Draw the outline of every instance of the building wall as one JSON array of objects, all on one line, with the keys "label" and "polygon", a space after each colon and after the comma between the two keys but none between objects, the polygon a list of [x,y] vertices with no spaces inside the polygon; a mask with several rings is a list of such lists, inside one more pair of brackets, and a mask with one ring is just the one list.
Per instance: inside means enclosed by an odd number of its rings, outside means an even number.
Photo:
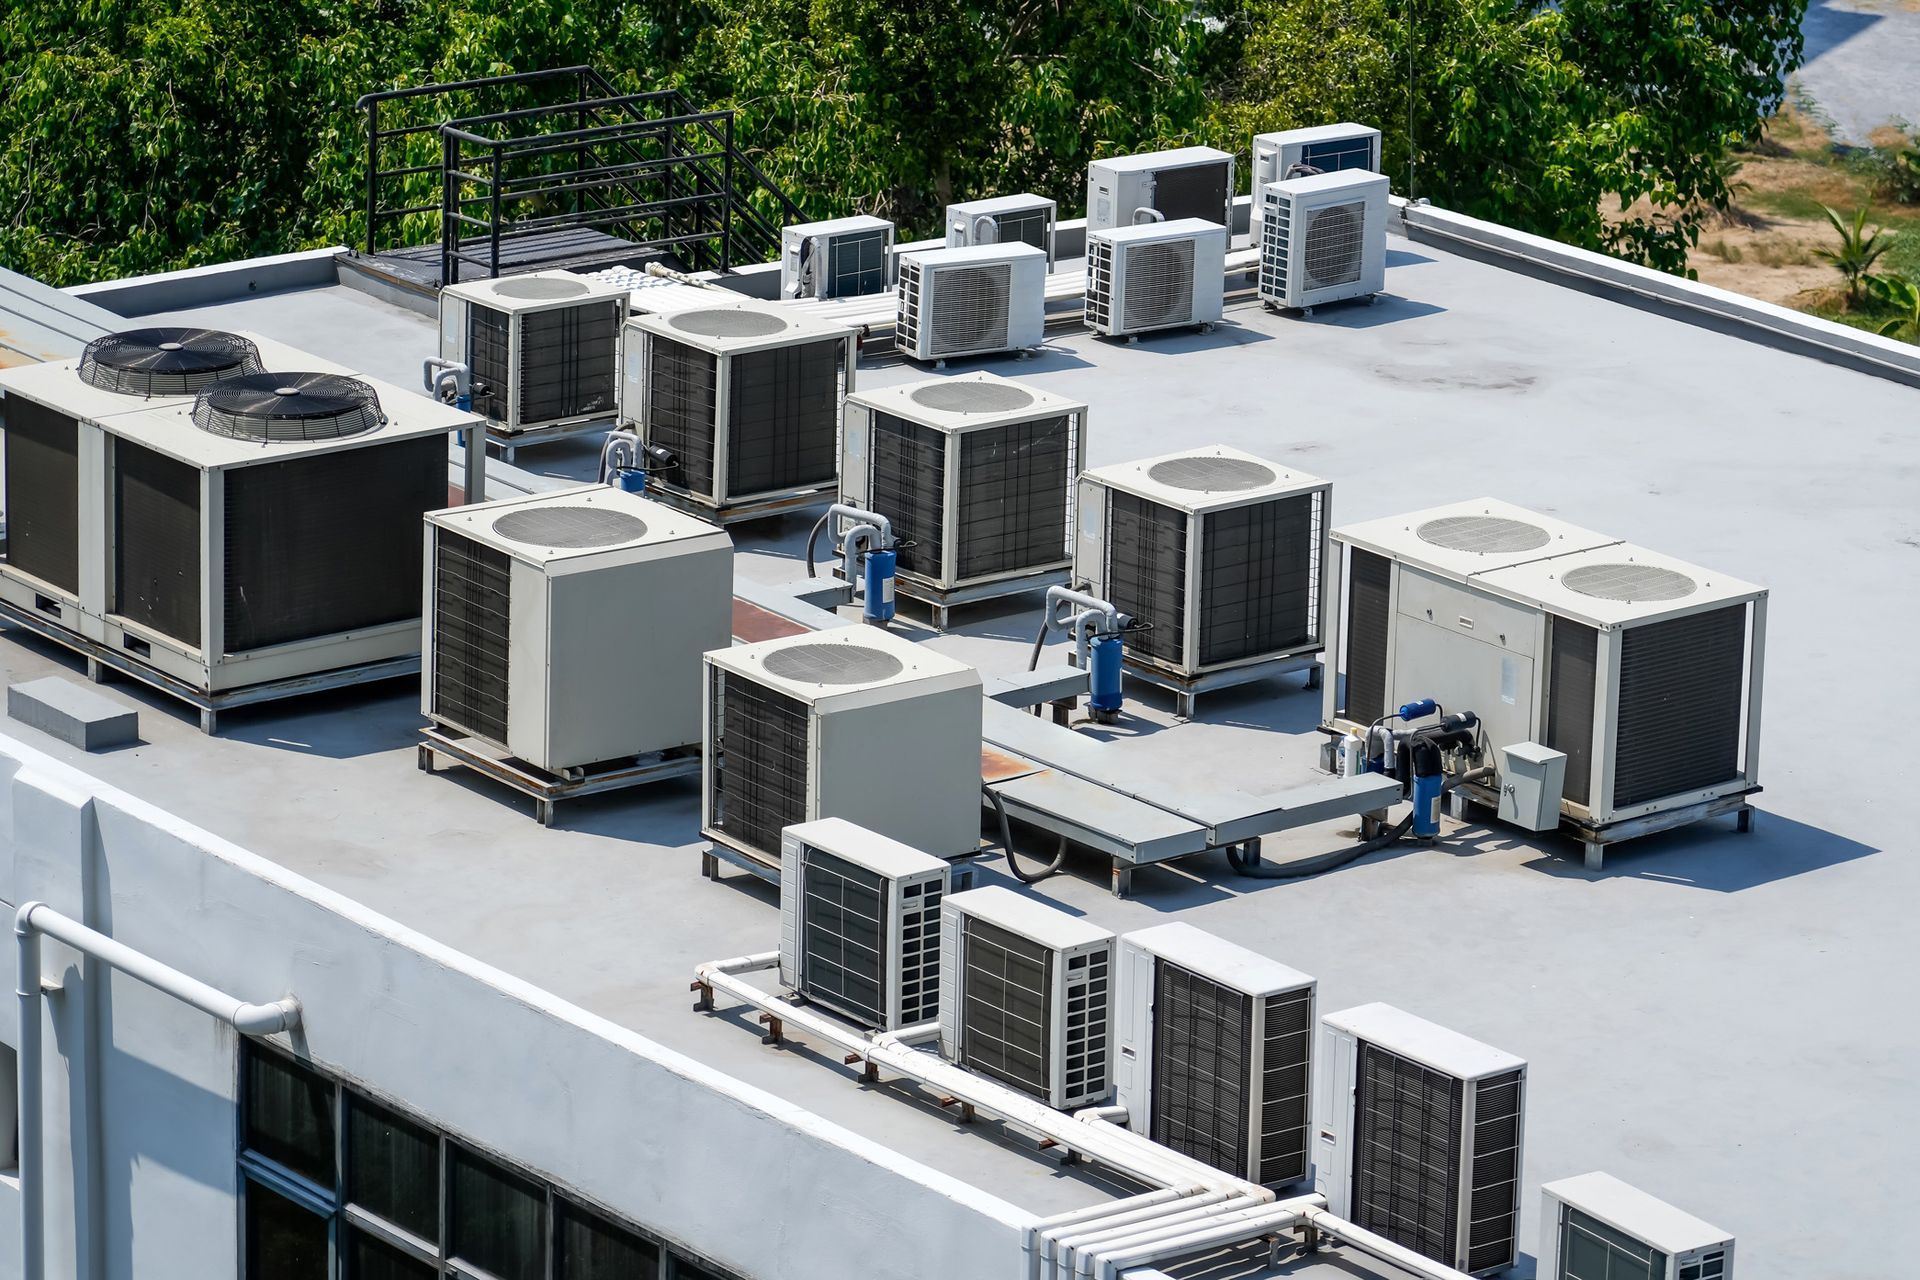
[{"label": "building wall", "polygon": [[[468,958],[2,736],[0,740],[0,894],[11,904],[37,899],[242,1000],[298,995],[305,1017],[290,1045],[323,1067],[712,1261],[755,1278],[1017,1275],[1027,1214]],[[48,1275],[142,1280],[237,1276],[236,1039],[212,1020],[47,940],[42,944],[47,1018],[44,1061]],[[0,1278],[18,1273],[18,1190],[0,1182]],[[0,1040],[17,1045],[17,1011],[1,1001]],[[2,947],[5,978],[17,967],[13,947]]]}]

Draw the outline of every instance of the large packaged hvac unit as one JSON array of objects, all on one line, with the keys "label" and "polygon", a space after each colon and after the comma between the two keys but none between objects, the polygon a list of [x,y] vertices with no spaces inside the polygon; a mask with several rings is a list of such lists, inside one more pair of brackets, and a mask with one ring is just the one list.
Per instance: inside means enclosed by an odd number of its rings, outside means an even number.
[{"label": "large packaged hvac unit", "polygon": [[1381,160],[1381,137],[1380,130],[1351,122],[1258,134],[1252,140],[1253,235],[1256,247],[1260,242],[1262,217],[1261,194],[1267,185],[1292,178],[1357,169],[1377,173],[1383,172]]},{"label": "large packaged hvac unit", "polygon": [[981,679],[976,669],[874,627],[850,627],[716,650],[706,655],[702,831],[716,846],[715,854],[766,868],[779,866],[782,829],[797,823],[837,816],[938,857],[952,859],[976,852],[980,828]]},{"label": "large packaged hvac unit", "polygon": [[786,827],[782,842],[780,979],[788,991],[879,1031],[934,1023],[939,1013],[941,905],[949,889],[949,863],[836,817]]},{"label": "large packaged hvac unit", "polygon": [[895,342],[901,354],[917,361],[942,363],[949,358],[1032,349],[1043,341],[1046,253],[1022,242],[923,251],[901,254]]},{"label": "large packaged hvac unit", "polygon": [[774,513],[807,503],[836,485],[837,437],[842,404],[856,377],[856,337],[849,328],[766,306],[724,305],[632,318],[623,331],[622,418],[634,424],[645,443],[669,450],[678,465],[655,474],[656,491],[722,520]]},{"label": "large packaged hvac unit", "polygon": [[427,518],[422,713],[442,728],[473,737],[512,758],[553,774],[701,743],[700,673],[703,653],[730,643],[733,550],[727,533],[690,515],[609,486],[591,485],[432,512]]},{"label": "large packaged hvac unit", "polygon": [[630,295],[626,288],[558,270],[450,285],[440,292],[440,356],[468,366],[471,375],[473,411],[488,420],[496,440],[510,448],[521,442],[555,438],[613,420],[617,415],[618,347]]},{"label": "large packaged hvac unit", "polygon": [[1309,1136],[1316,985],[1313,977],[1177,921],[1124,935],[1120,943],[1120,995],[1115,1066],[1118,1104],[1127,1109],[1129,1126],[1160,1144],[1235,1176],[1276,1188],[1303,1182],[1310,1174]]},{"label": "large packaged hvac unit", "polygon": [[1003,887],[993,886],[950,895],[944,903],[941,930],[940,1048],[947,1059],[1063,1110],[1101,1103],[1109,1096],[1115,937],[1109,931]]},{"label": "large packaged hvac unit", "polygon": [[1524,1128],[1526,1061],[1387,1005],[1377,1003],[1327,1015],[1315,1109],[1315,1185],[1330,1213],[1446,1266],[1478,1276],[1503,1270],[1516,1262]]},{"label": "large packaged hvac unit", "polygon": [[1127,226],[1141,220],[1143,210],[1166,221],[1194,218],[1231,227],[1235,160],[1229,152],[1198,146],[1147,153],[1111,157],[1091,162],[1088,167],[1086,222],[1088,231]]},{"label": "large packaged hvac unit", "polygon": [[898,591],[931,603],[942,630],[948,605],[1045,585],[1040,579],[1064,582],[1070,565],[1074,482],[1085,464],[1087,406],[983,371],[850,395],[842,434],[841,495],[844,503],[886,516],[902,545],[897,554]]},{"label": "large packaged hvac unit", "polygon": [[1323,644],[1331,487],[1328,482],[1220,445],[1089,470],[1080,478],[1074,575],[1093,594],[1151,627],[1128,633],[1127,667],[1143,678],[1179,691],[1183,713],[1190,713],[1193,693],[1285,670],[1312,666]]},{"label": "large packaged hvac unit", "polygon": [[1056,238],[1057,206],[1054,200],[1032,194],[1019,194],[952,204],[946,210],[946,247],[956,248],[985,244],[1024,243],[1047,253],[1047,271],[1052,272],[1056,257]]},{"label": "large packaged hvac unit", "polygon": [[894,223],[876,217],[861,215],[785,227],[782,235],[781,296],[794,299],[829,299],[882,293],[894,283],[893,247],[895,236]]},{"label": "large packaged hvac unit", "polygon": [[1538,1260],[1540,1280],[1731,1280],[1735,1239],[1729,1234],[1601,1171],[1544,1184]]},{"label": "large packaged hvac unit", "polygon": [[1086,322],[1095,333],[1113,337],[1130,336],[1161,329],[1187,327],[1209,328],[1222,317],[1227,232],[1223,225],[1199,219],[1182,219],[1087,232]]},{"label": "large packaged hvac unit", "polygon": [[1261,220],[1257,295],[1270,307],[1288,310],[1309,310],[1318,305],[1379,294],[1384,289],[1389,180],[1378,174],[1355,170],[1282,180],[1260,188],[1257,194]]}]

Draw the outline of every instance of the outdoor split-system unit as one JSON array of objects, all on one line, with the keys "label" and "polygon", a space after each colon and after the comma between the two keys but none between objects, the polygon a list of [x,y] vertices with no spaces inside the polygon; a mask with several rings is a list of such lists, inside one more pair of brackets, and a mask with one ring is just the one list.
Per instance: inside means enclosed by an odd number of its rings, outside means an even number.
[{"label": "outdoor split-system unit", "polygon": [[1055,234],[1057,218],[1056,201],[1034,194],[1018,194],[951,204],[946,209],[946,247],[953,248],[990,244],[1023,243],[1046,252],[1048,273],[1052,271],[1056,258]]},{"label": "outdoor split-system unit", "polygon": [[1130,672],[1179,692],[1183,713],[1190,713],[1194,693],[1303,667],[1314,667],[1322,645],[1331,487],[1328,482],[1225,446],[1210,446],[1087,471],[1079,481],[1074,576],[1089,592],[1151,627],[1127,634],[1126,659]]},{"label": "outdoor split-system unit", "polygon": [[431,721],[551,774],[700,744],[702,654],[731,642],[732,544],[724,530],[616,487],[591,485],[432,512],[426,521],[426,599],[421,711]]},{"label": "outdoor split-system unit", "polygon": [[943,906],[941,941],[940,1048],[944,1057],[976,1073],[1000,1081],[1057,1109],[1070,1109],[1104,1102],[1109,1093],[1115,935],[1107,930],[1004,887],[993,886],[950,895]]},{"label": "outdoor split-system unit", "polygon": [[410,671],[420,651],[420,519],[448,502],[448,434],[473,426],[473,416],[265,339],[198,329],[158,328],[109,335],[89,344],[82,358],[0,371],[6,397],[5,472],[8,542],[0,593],[12,615],[53,638],[200,707],[202,728],[213,729],[218,707]]},{"label": "outdoor split-system unit", "polygon": [[949,863],[836,817],[786,827],[782,842],[780,980],[788,990],[814,1004],[826,1007],[871,1029],[892,1031],[936,1022],[939,1011],[941,914],[949,883]]},{"label": "outdoor split-system unit", "polygon": [[1284,310],[1308,310],[1319,305],[1376,295],[1384,289],[1389,180],[1377,173],[1351,170],[1282,180],[1262,186],[1256,194],[1261,216],[1257,293],[1265,305]]},{"label": "outdoor split-system unit", "polygon": [[1096,333],[1115,338],[1163,329],[1189,327],[1209,328],[1222,317],[1227,230],[1222,224],[1192,218],[1117,227],[1087,232],[1086,324]]},{"label": "outdoor split-system unit", "polygon": [[1171,221],[1194,218],[1231,227],[1235,160],[1229,152],[1197,146],[1140,154],[1111,157],[1091,162],[1088,167],[1086,222],[1088,232],[1125,226],[1144,221]]},{"label": "outdoor split-system unit", "polygon": [[713,855],[769,869],[779,867],[784,827],[836,816],[938,857],[951,859],[976,853],[980,829],[981,679],[976,669],[877,628],[855,626],[715,650],[706,654],[702,832],[716,847]]},{"label": "outdoor split-system unit", "polygon": [[948,358],[1029,350],[1042,342],[1047,254],[1022,242],[902,253],[896,317],[896,346],[904,356],[920,362],[943,362]]},{"label": "outdoor split-system unit", "polygon": [[1544,1184],[1539,1280],[1731,1280],[1735,1240],[1729,1234],[1601,1171]]},{"label": "outdoor split-system unit", "polygon": [[1315,1110],[1315,1191],[1326,1198],[1328,1212],[1446,1266],[1475,1275],[1502,1271],[1516,1262],[1526,1074],[1526,1061],[1378,1002],[1326,1016]]},{"label": "outdoor split-system unit", "polygon": [[645,444],[669,450],[677,464],[651,476],[658,495],[723,521],[777,513],[810,502],[836,485],[838,428],[842,404],[856,377],[856,337],[847,327],[764,305],[718,305],[659,315],[636,315],[624,328],[621,417],[635,426]]},{"label": "outdoor split-system unit", "polygon": [[1747,813],[1744,797],[1758,789],[1758,756],[1767,594],[1763,588],[1489,498],[1344,527],[1333,534],[1348,586],[1345,619],[1335,649],[1345,684],[1328,680],[1325,702],[1327,728],[1361,727],[1403,703],[1431,696],[1447,709],[1478,713],[1494,781],[1467,791],[1528,830],[1551,830],[1565,821],[1597,867],[1604,843],[1724,812]]},{"label": "outdoor split-system unit", "polygon": [[1117,1014],[1118,1054],[1114,1061],[1118,1104],[1127,1109],[1129,1126],[1161,1145],[1246,1180],[1277,1188],[1305,1181],[1310,1173],[1309,1137],[1316,984],[1313,977],[1177,921],[1125,935],[1120,941],[1120,1004]]},{"label": "outdoor split-system unit", "polygon": [[1267,185],[1292,178],[1353,170],[1382,173],[1380,130],[1351,122],[1257,134],[1252,140],[1253,243],[1259,245],[1262,219],[1261,194]]},{"label": "outdoor split-system unit", "polygon": [[781,296],[792,299],[828,299],[868,295],[883,292],[894,284],[893,246],[895,237],[895,224],[877,217],[862,215],[789,226],[783,229],[781,264]]},{"label": "outdoor split-system unit", "polygon": [[1085,463],[1087,406],[984,371],[861,392],[849,396],[842,436],[841,501],[888,517],[900,545],[897,562],[898,592],[934,604],[937,625],[944,627],[946,606],[1065,581],[1072,559],[1070,540],[1074,483]]},{"label": "outdoor split-system unit", "polygon": [[493,439],[505,446],[558,437],[612,421],[617,415],[619,340],[631,296],[626,288],[559,270],[452,284],[439,294],[441,357],[469,366],[473,411],[488,421]]}]

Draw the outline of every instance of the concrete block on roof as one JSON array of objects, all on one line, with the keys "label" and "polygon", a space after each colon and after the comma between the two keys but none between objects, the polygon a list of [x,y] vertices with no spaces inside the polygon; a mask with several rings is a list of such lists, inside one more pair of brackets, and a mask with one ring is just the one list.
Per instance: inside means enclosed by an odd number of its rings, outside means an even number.
[{"label": "concrete block on roof", "polygon": [[8,686],[7,710],[9,717],[89,752],[132,743],[138,741],[138,714],[86,686],[60,677],[47,677]]}]

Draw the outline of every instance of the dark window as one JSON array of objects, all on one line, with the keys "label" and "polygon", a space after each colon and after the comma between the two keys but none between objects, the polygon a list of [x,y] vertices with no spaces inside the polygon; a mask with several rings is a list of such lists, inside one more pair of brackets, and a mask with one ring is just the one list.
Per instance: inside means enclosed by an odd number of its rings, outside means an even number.
[{"label": "dark window", "polygon": [[630,1280],[657,1275],[659,1247],[564,1199],[555,1198],[557,1238],[556,1280]]},{"label": "dark window", "polygon": [[436,1265],[420,1260],[356,1227],[348,1227],[346,1274],[349,1280],[436,1280],[440,1273]]},{"label": "dark window", "polygon": [[333,1085],[310,1070],[276,1054],[255,1051],[248,1055],[245,1145],[253,1153],[277,1163],[320,1186],[330,1189],[335,1183]]},{"label": "dark window", "polygon": [[432,1244],[439,1239],[439,1140],[429,1130],[358,1097],[348,1097],[347,1196],[353,1204]]},{"label": "dark window", "polygon": [[257,1182],[249,1181],[245,1187],[245,1236],[244,1275],[250,1280],[328,1280],[328,1219],[298,1205]]},{"label": "dark window", "polygon": [[449,1256],[482,1269],[498,1280],[545,1280],[543,1253],[547,1226],[545,1196],[538,1185],[464,1148],[453,1146],[449,1153]]}]

